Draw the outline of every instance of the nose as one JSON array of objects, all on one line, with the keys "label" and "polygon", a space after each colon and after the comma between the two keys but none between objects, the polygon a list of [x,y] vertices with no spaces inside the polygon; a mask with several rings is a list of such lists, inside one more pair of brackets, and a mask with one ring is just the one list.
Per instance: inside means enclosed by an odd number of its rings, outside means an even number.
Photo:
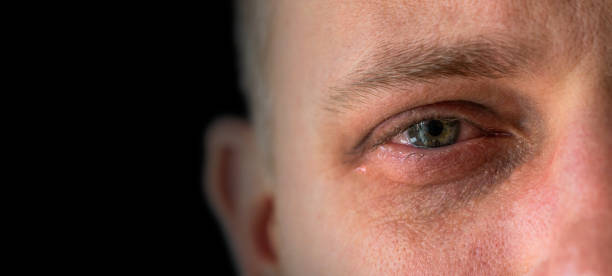
[{"label": "nose", "polygon": [[[548,255],[536,271],[544,275],[612,275],[612,115],[612,106],[610,98],[591,97],[592,101],[581,99],[569,105],[558,118],[554,126],[558,142],[551,146],[555,153],[552,158],[550,168],[552,173],[548,185],[554,185],[559,192],[559,205],[551,236],[551,242]],[[598,94],[607,96],[611,94]]]}]

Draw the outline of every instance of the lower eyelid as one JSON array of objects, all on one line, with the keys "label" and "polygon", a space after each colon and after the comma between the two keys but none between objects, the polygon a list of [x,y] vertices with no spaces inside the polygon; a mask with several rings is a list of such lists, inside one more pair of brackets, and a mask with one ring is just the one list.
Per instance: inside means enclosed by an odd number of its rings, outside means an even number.
[{"label": "lower eyelid", "polygon": [[462,177],[484,166],[490,161],[496,159],[503,159],[514,154],[508,153],[517,147],[512,146],[514,139],[510,136],[483,136],[455,144],[451,146],[429,149],[423,149],[401,144],[389,143],[380,146],[367,158],[366,163],[373,167],[369,170],[374,170],[383,174],[392,181],[406,183],[413,185],[424,185],[449,181]]}]

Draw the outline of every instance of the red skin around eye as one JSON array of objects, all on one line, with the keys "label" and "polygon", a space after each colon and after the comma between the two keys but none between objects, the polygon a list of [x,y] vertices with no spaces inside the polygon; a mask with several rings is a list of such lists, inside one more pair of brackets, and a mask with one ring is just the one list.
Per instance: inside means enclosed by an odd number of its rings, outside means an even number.
[{"label": "red skin around eye", "polygon": [[491,136],[478,134],[482,131],[474,127],[461,134],[457,143],[449,146],[429,149],[415,147],[410,145],[395,143],[393,140],[380,146],[368,154],[363,163],[357,168],[357,172],[380,179],[382,178],[394,183],[403,183],[407,185],[425,185],[452,181],[469,174],[495,158],[502,158],[512,147],[512,136]]}]

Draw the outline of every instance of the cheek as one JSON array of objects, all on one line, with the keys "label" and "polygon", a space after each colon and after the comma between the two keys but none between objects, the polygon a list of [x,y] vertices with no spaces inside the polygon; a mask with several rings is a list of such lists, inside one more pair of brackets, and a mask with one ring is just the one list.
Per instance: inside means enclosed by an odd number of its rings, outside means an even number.
[{"label": "cheek", "polygon": [[[389,195],[384,189],[400,184],[377,182],[362,183],[358,180],[361,176],[369,174],[367,167],[358,167],[355,171],[355,178],[352,182],[353,187],[359,187],[366,195],[354,193],[352,203],[345,207],[356,211],[358,215],[350,229],[359,229],[362,233],[360,237],[354,244],[353,250],[359,251],[358,259],[363,261],[363,266],[372,269],[372,274],[389,275],[406,275],[418,272],[432,273],[432,267],[439,270],[438,273],[502,275],[527,273],[532,265],[542,256],[550,238],[549,233],[556,208],[557,192],[546,184],[545,170],[535,170],[536,166],[532,163],[525,163],[494,191],[481,199],[447,212],[438,217],[431,217],[427,220],[415,220],[409,214],[409,208],[419,208],[405,201],[412,193],[409,189],[402,191],[397,189]],[[379,184],[379,189],[372,188],[372,184]]]},{"label": "cheek", "polygon": [[[533,175],[526,176],[528,171],[534,171],[532,164],[525,164],[515,170],[510,178],[504,181],[491,193],[479,199],[434,216],[426,216],[419,220],[414,219],[413,210],[429,205],[434,201],[446,202],[447,197],[430,195],[423,197],[416,196],[417,186],[391,180],[371,165],[364,163],[345,175],[334,174],[313,160],[303,160],[298,158],[279,163],[277,175],[277,214],[279,254],[284,271],[288,275],[396,275],[429,274],[478,274],[499,275],[524,273],[526,268],[539,254],[536,250],[541,246],[555,194],[535,183],[544,180]],[[447,195],[456,189],[437,189],[437,195]],[[465,170],[456,166],[455,175]]]},{"label": "cheek", "polygon": [[361,229],[369,229],[366,233],[354,246],[355,250],[359,250],[360,255],[358,259],[364,261],[363,266],[371,269],[367,275],[399,275],[432,274],[505,275],[516,272],[520,270],[512,265],[515,258],[512,254],[513,243],[522,241],[518,240],[512,240],[510,223],[506,223],[509,218],[504,218],[502,213],[489,212],[483,210],[486,215],[472,215],[468,213],[457,214],[444,220],[437,221],[430,225],[413,224],[406,221],[396,220],[389,222],[379,223],[372,221],[362,221]]}]

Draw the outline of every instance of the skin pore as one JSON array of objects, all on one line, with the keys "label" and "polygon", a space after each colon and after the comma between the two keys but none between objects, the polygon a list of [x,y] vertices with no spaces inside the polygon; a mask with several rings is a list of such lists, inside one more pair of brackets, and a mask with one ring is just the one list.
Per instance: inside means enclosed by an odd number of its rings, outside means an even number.
[{"label": "skin pore", "polygon": [[[251,125],[234,121],[221,121],[209,130],[207,192],[223,224],[242,272],[251,275],[612,275],[612,142],[612,39],[612,1],[313,1],[275,1],[265,52],[266,85],[271,101],[269,117],[271,167],[264,161]],[[415,147],[406,141],[404,130],[420,121],[446,118],[459,121],[458,140],[450,145],[433,148]]]}]

